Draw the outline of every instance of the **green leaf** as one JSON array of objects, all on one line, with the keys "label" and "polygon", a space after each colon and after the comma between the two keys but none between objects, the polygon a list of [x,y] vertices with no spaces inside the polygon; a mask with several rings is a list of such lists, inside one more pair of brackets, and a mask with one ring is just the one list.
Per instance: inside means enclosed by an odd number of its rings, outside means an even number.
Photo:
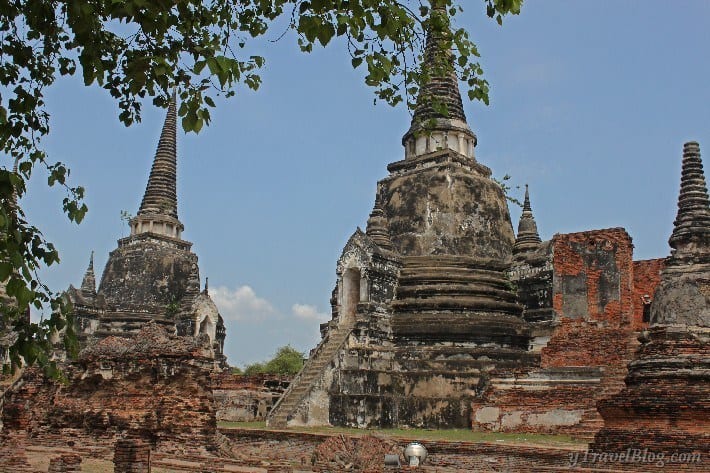
[{"label": "green leaf", "polygon": [[10,263],[6,262],[0,262],[0,282],[3,282],[7,280],[12,271],[12,266]]}]

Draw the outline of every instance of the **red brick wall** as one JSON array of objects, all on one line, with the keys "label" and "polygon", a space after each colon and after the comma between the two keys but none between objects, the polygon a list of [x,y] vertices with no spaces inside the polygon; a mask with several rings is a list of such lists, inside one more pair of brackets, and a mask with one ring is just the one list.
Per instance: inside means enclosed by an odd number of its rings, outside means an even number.
[{"label": "red brick wall", "polygon": [[[554,271],[553,294],[553,307],[559,318],[559,324],[546,347],[541,350],[542,367],[583,366],[625,366],[629,359],[628,346],[631,335],[633,312],[633,247],[630,236],[621,228],[557,235],[553,239],[553,265]],[[565,277],[576,278],[586,281],[586,304],[582,303],[580,312],[573,314],[565,314],[565,299],[570,297],[564,284]],[[578,297],[584,297],[584,293],[578,293]],[[609,293],[616,293],[610,298]]]},{"label": "red brick wall", "polygon": [[[586,275],[587,288],[587,319],[607,322],[617,326],[628,324],[633,305],[632,300],[633,276],[633,247],[631,238],[622,227],[568,234],[556,234],[553,239],[553,266],[555,283],[553,283],[553,307],[559,316],[565,316],[563,308],[564,291],[560,282],[564,276]],[[604,258],[612,258],[619,275],[619,299],[610,301],[602,307],[599,302],[601,277],[608,271],[603,265]]]},{"label": "red brick wall", "polygon": [[37,369],[26,369],[21,382],[5,394],[5,405],[2,413],[4,429],[48,440],[60,435],[65,443],[76,436],[66,433],[78,428],[81,435],[100,438],[107,442],[127,433],[134,433],[157,444],[187,443],[194,449],[210,449],[216,429],[214,400],[209,385],[209,372],[182,359],[175,360],[158,357],[150,360],[137,360],[111,361],[111,376],[103,377],[96,373],[103,371],[97,363],[91,363],[85,368],[74,365],[63,368],[69,383],[48,379]]},{"label": "red brick wall", "polygon": [[261,374],[249,376],[234,374],[227,372],[221,372],[212,375],[212,385],[213,389],[235,390],[240,390],[244,389],[262,391],[267,384],[288,384],[293,376],[286,375]]},{"label": "red brick wall", "polygon": [[660,282],[660,274],[665,265],[665,258],[660,259],[642,260],[633,262],[633,298],[634,308],[632,325],[637,331],[645,328],[648,324],[643,323],[643,315],[644,305],[643,300],[647,295],[651,301]]}]

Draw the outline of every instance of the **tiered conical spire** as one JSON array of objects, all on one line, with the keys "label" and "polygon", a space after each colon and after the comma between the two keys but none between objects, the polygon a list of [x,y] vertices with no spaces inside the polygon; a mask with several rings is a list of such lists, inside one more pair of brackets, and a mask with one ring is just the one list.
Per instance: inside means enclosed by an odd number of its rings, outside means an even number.
[{"label": "tiered conical spire", "polygon": [[443,22],[437,32],[429,31],[424,53],[422,70],[429,75],[428,80],[420,89],[410,128],[403,138],[407,159],[443,149],[451,149],[470,158],[474,158],[474,148],[477,142],[476,136],[467,124],[454,63],[454,56],[447,45],[450,33],[450,19],[445,7],[437,0],[431,0],[430,22]]},{"label": "tiered conical spire", "polygon": [[525,195],[522,214],[519,221],[517,237],[514,245],[513,252],[515,253],[519,253],[537,248],[541,242],[535,220],[531,208],[528,185],[526,183],[525,190]]},{"label": "tiered conical spire", "polygon": [[176,179],[177,165],[176,126],[177,116],[175,98],[174,96],[169,105],[165,121],[159,141],[150,175],[144,196],[137,215],[152,214],[161,214],[178,219],[177,208]]},{"label": "tiered conical spire", "polygon": [[710,247],[710,205],[698,142],[689,142],[684,144],[680,192],[678,200],[678,212],[674,224],[674,229],[669,241],[670,246],[678,252],[683,252],[690,245],[694,250],[698,243],[705,247]]},{"label": "tiered conical spire", "polygon": [[84,276],[81,287],[82,294],[86,297],[92,297],[96,295],[96,283],[94,271],[94,252],[92,251],[91,253],[89,265]]},{"label": "tiered conical spire", "polygon": [[380,248],[387,250],[393,250],[394,248],[387,227],[387,221],[380,200],[380,193],[378,192],[376,197],[374,206],[367,222],[366,233]]},{"label": "tiered conical spire", "polygon": [[165,121],[159,141],[145,193],[139,210],[136,217],[130,221],[132,235],[147,233],[159,234],[174,238],[181,239],[181,233],[184,227],[178,219],[176,186],[177,166],[176,124],[177,120],[176,103],[176,98],[174,94],[169,104]]},{"label": "tiered conical spire", "polygon": [[[444,7],[432,0],[432,13],[429,21],[441,21],[445,23],[442,32],[434,33],[429,31],[424,56],[424,68],[430,75],[430,81],[424,85],[420,91],[416,108],[413,117],[413,123],[419,123],[431,119],[445,119],[466,121],[456,73],[453,67],[453,56],[450,50],[443,45],[444,37],[450,30],[450,19]],[[446,106],[446,114],[436,110],[432,106],[433,101]]]}]

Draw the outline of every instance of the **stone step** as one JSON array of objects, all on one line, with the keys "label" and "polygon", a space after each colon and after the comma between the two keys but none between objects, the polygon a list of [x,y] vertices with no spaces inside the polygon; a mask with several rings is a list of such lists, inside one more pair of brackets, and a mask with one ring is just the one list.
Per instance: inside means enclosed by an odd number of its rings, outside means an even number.
[{"label": "stone step", "polygon": [[269,422],[273,426],[285,426],[288,416],[295,410],[317,381],[324,370],[331,361],[351,332],[354,325],[349,323],[348,325],[340,327],[330,334],[330,338],[320,348],[320,350],[315,357],[309,360],[297,379],[285,396],[271,412]]}]

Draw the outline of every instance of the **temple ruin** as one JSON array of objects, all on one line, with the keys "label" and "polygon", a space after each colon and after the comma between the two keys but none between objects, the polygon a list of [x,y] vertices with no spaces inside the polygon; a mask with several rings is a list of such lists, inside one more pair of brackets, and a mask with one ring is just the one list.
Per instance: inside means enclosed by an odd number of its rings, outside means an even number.
[{"label": "temple ruin", "polygon": [[[324,425],[371,427],[471,428],[475,430],[564,433],[590,439],[602,424],[595,402],[619,391],[636,348],[638,332],[648,326],[649,304],[660,281],[664,260],[633,261],[633,240],[622,227],[556,235],[549,241],[541,241],[527,188],[516,238],[502,187],[491,177],[491,170],[478,160],[475,153],[478,138],[467,123],[455,73],[434,75],[422,91],[410,127],[402,139],[405,159],[388,164],[389,175],[378,182],[374,206],[364,232],[358,228],[350,238],[336,264],[337,284],[332,296],[332,320],[321,326],[322,339],[300,373],[268,417],[269,426]],[[428,37],[424,58],[435,71],[434,58],[444,52],[437,37]],[[446,113],[431,104],[445,103]]]},{"label": "temple ruin", "polygon": [[[29,441],[60,447],[72,446],[76,442],[103,451],[110,451],[117,439],[137,438],[162,451],[179,452],[189,444],[192,451],[207,454],[215,449],[217,416],[212,383],[227,365],[224,353],[225,328],[223,320],[209,294],[207,284],[201,291],[197,256],[189,250],[192,244],[182,239],[183,224],[178,220],[176,189],[177,154],[176,149],[176,105],[174,97],[169,106],[143,200],[137,215],[130,220],[131,235],[118,241],[118,249],[111,251],[97,291],[92,255],[80,288],[70,287],[65,295],[72,304],[81,351],[75,361],[56,353],[64,379],[55,379],[35,367],[28,367],[11,386],[3,386],[0,444],[23,444]],[[228,403],[231,391],[223,395]],[[0,472],[8,465],[0,463]]]},{"label": "temple ruin", "polygon": [[201,290],[197,255],[191,251],[191,243],[182,238],[184,226],[178,218],[176,180],[177,172],[176,105],[174,97],[169,106],[143,199],[137,214],[129,222],[131,235],[118,241],[118,248],[111,251],[97,291],[92,257],[80,288],[70,287],[67,292],[76,316],[79,340],[84,347],[108,336],[131,337],[151,321],[166,327],[178,335],[196,337],[204,334],[209,338],[214,354],[215,367],[226,367],[224,352],[225,329],[224,322],[209,294],[207,285]]},{"label": "temple ruin", "polygon": [[[331,297],[332,319],[320,326],[322,338],[294,380],[276,376],[236,377],[226,369],[224,323],[205,285],[201,288],[197,258],[182,236],[184,227],[177,215],[176,103],[170,103],[145,193],[137,215],[129,221],[131,232],[110,254],[97,289],[93,253],[80,287],[66,291],[75,311],[81,349],[78,360],[62,360],[64,381],[49,378],[36,368],[27,368],[19,379],[0,379],[0,471],[36,471],[25,455],[28,445],[53,454],[48,471],[80,471],[82,458],[112,459],[116,471],[149,471],[151,464],[177,471],[406,471],[382,468],[382,456],[400,453],[411,438],[366,436],[332,431],[305,432],[280,428],[292,426],[312,426],[461,428],[484,432],[564,434],[575,438],[575,444],[555,445],[421,440],[432,455],[420,471],[661,471],[708,471],[710,402],[710,206],[698,143],[684,144],[678,211],[668,258],[634,261],[632,237],[622,228],[593,229],[541,239],[533,210],[534,190],[526,188],[520,219],[515,233],[504,190],[476,155],[478,138],[467,122],[455,74],[436,74],[425,87],[403,142],[405,158],[387,165],[388,175],[377,183],[374,204],[364,231],[358,227],[348,240],[336,264],[337,281]],[[644,450],[660,456],[689,455],[679,464],[618,461],[620,453]],[[424,61],[447,55],[438,37],[428,37]],[[270,429],[218,427],[217,420],[251,423],[266,418]],[[16,335],[0,324],[0,365]],[[618,455],[607,465],[593,460],[595,455]]]}]

